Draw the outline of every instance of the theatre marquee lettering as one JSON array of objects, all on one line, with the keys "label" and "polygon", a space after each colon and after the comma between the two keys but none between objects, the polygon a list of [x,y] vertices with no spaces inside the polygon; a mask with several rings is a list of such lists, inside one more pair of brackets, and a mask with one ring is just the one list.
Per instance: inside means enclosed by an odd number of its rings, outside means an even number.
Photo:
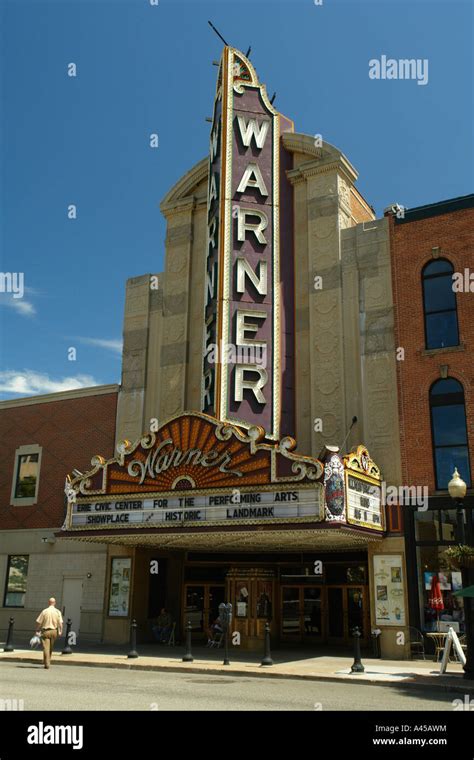
[{"label": "theatre marquee lettering", "polygon": [[274,109],[249,60],[238,51],[226,46],[220,64],[210,141],[207,217],[208,230],[207,242],[202,389],[202,411],[246,427],[257,424],[264,426],[268,439],[279,439],[282,386],[282,358],[285,354],[286,338],[281,326],[280,217],[280,133],[292,129],[292,124]]},{"label": "theatre marquee lettering", "polygon": [[242,472],[236,469],[228,469],[233,457],[227,452],[220,452],[213,450],[204,452],[198,448],[192,448],[184,451],[173,445],[173,440],[170,438],[163,441],[153,450],[149,452],[145,462],[141,459],[134,459],[129,462],[127,470],[129,475],[138,478],[141,485],[147,477],[154,479],[161,473],[171,468],[175,468],[181,465],[209,467],[217,467],[220,472],[242,477]]},{"label": "theatre marquee lettering", "polygon": [[379,530],[383,530],[383,517],[381,493],[381,485],[371,481],[362,477],[346,472],[347,516],[349,523]]},{"label": "theatre marquee lettering", "polygon": [[108,502],[81,502],[73,505],[72,514],[72,527],[93,526],[110,526],[114,525],[156,523],[163,525],[179,522],[195,522],[245,520],[262,520],[276,518],[314,517],[316,521],[322,520],[322,488],[318,488],[295,491],[285,491],[223,494],[183,496],[170,495],[154,498],[112,501]]}]

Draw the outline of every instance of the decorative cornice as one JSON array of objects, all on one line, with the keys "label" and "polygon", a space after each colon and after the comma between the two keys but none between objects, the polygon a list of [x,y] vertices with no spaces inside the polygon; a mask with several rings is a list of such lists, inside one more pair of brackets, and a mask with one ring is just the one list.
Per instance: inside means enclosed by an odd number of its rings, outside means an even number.
[{"label": "decorative cornice", "polygon": [[168,192],[160,203],[160,209],[165,216],[169,216],[174,211],[178,209],[183,210],[180,206],[180,202],[184,201],[189,203],[195,200],[192,194],[196,187],[208,177],[208,171],[209,159],[207,156],[196,164],[182,177],[178,181]]},{"label": "decorative cornice", "polygon": [[289,180],[293,185],[317,175],[333,173],[337,173],[352,185],[356,180],[358,176],[351,165],[342,154],[337,160],[329,163],[322,163],[318,160],[305,163],[294,169],[288,170],[286,173]]}]

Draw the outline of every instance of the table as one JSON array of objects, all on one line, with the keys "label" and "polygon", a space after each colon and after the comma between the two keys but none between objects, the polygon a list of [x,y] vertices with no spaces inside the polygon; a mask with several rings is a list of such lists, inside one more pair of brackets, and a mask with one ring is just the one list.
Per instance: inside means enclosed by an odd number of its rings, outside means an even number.
[{"label": "table", "polygon": [[[430,632],[425,634],[427,638],[428,637],[434,639],[435,648],[435,652],[434,661],[438,662],[439,653],[443,652],[448,632]],[[449,660],[452,661],[451,652]]]}]

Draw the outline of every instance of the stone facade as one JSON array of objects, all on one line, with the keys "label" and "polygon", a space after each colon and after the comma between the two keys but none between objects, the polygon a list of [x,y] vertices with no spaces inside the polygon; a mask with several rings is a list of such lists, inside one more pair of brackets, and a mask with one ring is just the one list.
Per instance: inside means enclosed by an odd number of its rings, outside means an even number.
[{"label": "stone facade", "polygon": [[[313,137],[287,132],[282,137],[284,147],[292,156],[294,167],[287,172],[294,191],[295,343],[296,428],[293,432],[301,452],[317,456],[325,444],[342,444],[354,414],[359,419],[345,445],[347,449],[363,440],[389,483],[400,481],[397,401],[393,391],[396,385],[390,262],[387,220],[374,220],[374,214],[355,187],[357,173],[343,154],[327,143],[317,149]],[[182,178],[167,195],[160,206],[167,220],[165,272],[158,274],[159,290],[150,289],[150,275],[134,278],[127,283],[124,329],[124,371],[116,438],[134,440],[149,428],[151,419],[163,420],[186,410],[200,410],[202,369],[206,219],[207,163],[204,159]],[[315,287],[316,277],[322,277],[322,288]]]}]

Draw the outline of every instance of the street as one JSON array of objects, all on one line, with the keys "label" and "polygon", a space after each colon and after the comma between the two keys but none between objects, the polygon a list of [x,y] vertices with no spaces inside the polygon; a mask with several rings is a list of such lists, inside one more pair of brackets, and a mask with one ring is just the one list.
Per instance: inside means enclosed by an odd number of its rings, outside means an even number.
[{"label": "street", "polygon": [[31,664],[1,662],[0,667],[0,700],[23,700],[23,710],[136,710],[140,711],[157,710],[289,711],[339,710],[348,711],[396,710],[453,711],[453,700],[462,697],[458,692],[449,693],[438,689],[417,690],[408,685],[380,686],[262,677],[234,677],[185,673],[141,672],[110,668],[82,667],[54,664],[50,670]]}]

